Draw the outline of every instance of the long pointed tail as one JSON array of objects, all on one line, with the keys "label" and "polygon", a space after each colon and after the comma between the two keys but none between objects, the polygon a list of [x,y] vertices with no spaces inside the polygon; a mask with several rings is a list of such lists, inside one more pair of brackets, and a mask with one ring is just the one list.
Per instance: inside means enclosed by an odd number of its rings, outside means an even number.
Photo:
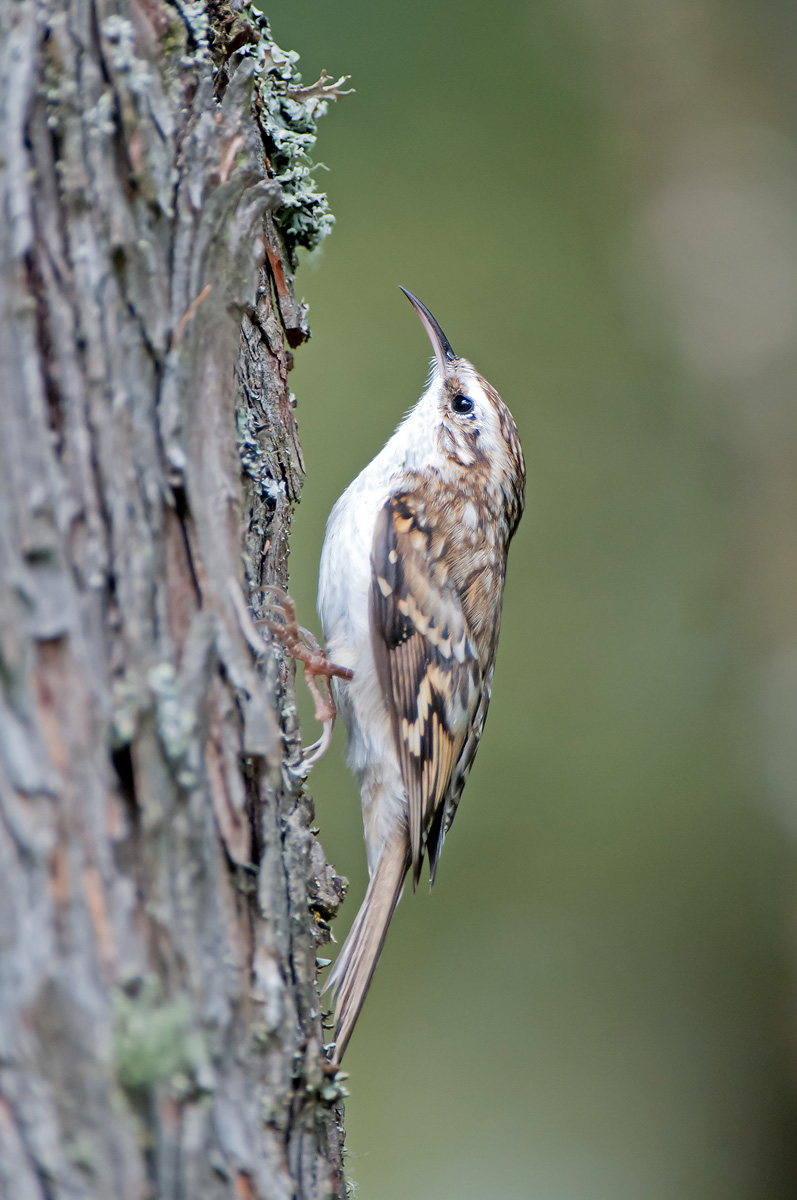
[{"label": "long pointed tail", "polygon": [[331,988],[336,999],[335,1022],[335,1047],[332,1060],[333,1066],[340,1063],[362,1007],[383,947],[389,924],[399,899],[408,865],[406,841],[403,837],[387,844],[380,857],[360,909],[335,963],[325,988]]}]

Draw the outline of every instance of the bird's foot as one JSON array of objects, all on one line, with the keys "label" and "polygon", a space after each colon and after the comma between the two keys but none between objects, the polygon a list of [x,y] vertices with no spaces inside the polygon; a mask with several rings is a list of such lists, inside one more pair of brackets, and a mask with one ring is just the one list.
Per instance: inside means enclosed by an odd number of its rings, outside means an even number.
[{"label": "bird's foot", "polygon": [[270,592],[278,601],[268,606],[266,616],[255,623],[266,627],[280,639],[288,654],[303,664],[304,677],[315,706],[315,717],[323,726],[322,738],[303,751],[303,765],[308,769],[316,763],[328,749],[337,712],[331,690],[330,680],[334,677],[349,681],[354,677],[352,671],[331,662],[313,635],[297,623],[295,605],[289,595],[278,585],[267,585],[259,590]]}]

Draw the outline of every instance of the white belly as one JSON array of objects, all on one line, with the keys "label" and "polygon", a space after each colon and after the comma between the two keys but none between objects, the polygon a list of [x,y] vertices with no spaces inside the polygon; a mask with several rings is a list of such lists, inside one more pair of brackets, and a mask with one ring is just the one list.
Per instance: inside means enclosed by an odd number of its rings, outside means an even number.
[{"label": "white belly", "polygon": [[354,671],[352,682],[333,680],[338,710],[348,732],[348,763],[360,783],[369,871],[373,871],[382,847],[405,817],[406,800],[388,712],[378,679],[372,649],[370,617],[371,554],[376,518],[391,492],[387,486],[371,486],[367,468],[338,500],[329,518],[319,569],[318,609],[330,660]]}]

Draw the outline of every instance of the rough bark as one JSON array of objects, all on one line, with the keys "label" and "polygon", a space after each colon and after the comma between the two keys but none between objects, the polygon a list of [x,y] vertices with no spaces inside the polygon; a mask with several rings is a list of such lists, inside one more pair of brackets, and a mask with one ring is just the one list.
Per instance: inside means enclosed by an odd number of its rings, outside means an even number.
[{"label": "rough bark", "polygon": [[276,649],[263,654],[247,615],[265,581],[284,581],[291,510],[301,488],[302,462],[287,382],[291,351],[308,333],[291,288],[292,253],[327,219],[294,152],[306,145],[312,111],[254,11],[159,0],[0,0],[0,849],[0,1195],[18,1200],[161,1197],[284,1200],[342,1196],[340,1084],[325,1077],[315,955],[343,888],[314,837],[312,803],[304,791],[291,676]]}]

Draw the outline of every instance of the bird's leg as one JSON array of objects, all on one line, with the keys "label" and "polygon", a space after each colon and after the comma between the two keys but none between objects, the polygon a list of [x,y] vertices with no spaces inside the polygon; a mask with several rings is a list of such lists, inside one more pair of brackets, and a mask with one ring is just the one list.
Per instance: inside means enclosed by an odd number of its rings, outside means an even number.
[{"label": "bird's leg", "polygon": [[330,680],[334,677],[349,681],[353,678],[353,671],[330,662],[314,636],[296,622],[295,604],[287,593],[278,585],[266,585],[258,590],[271,592],[277,598],[278,603],[270,605],[267,610],[268,615],[254,623],[264,625],[281,640],[288,654],[303,664],[304,678],[314,702],[316,719],[323,725],[323,733],[319,740],[304,751],[303,759],[305,767],[309,768],[317,762],[328,749],[337,712],[331,690]]}]

